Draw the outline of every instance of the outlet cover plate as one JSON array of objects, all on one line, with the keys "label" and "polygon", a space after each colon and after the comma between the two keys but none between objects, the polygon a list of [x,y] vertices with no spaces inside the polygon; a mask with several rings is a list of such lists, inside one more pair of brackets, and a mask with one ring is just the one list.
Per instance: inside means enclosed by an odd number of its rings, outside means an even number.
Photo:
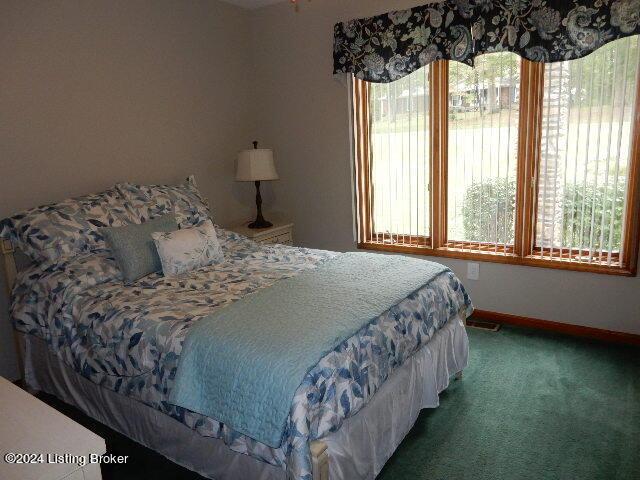
[{"label": "outlet cover plate", "polygon": [[479,280],[479,263],[468,263],[467,266],[468,266],[467,273],[467,278],[470,280]]}]

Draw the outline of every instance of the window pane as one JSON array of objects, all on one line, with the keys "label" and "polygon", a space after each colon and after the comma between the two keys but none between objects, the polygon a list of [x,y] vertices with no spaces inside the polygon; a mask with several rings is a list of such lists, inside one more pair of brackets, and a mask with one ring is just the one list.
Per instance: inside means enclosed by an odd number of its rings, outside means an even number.
[{"label": "window pane", "polygon": [[449,131],[448,156],[448,241],[465,241],[490,243],[500,252],[498,245],[511,245],[514,241],[515,206],[517,167],[517,147],[519,112],[520,60],[517,55],[510,53],[495,53],[479,56],[474,69],[458,62],[449,62]]},{"label": "window pane", "polygon": [[638,36],[611,42],[583,59],[545,65],[541,155],[538,177],[538,196],[535,243],[539,253],[550,253],[582,261],[611,263],[621,248],[629,166],[633,115],[638,64]]},{"label": "window pane", "polygon": [[390,236],[396,243],[418,243],[430,234],[430,206],[429,183],[430,178],[429,97],[428,66],[390,84],[370,84],[371,158],[371,178],[373,202],[373,240],[380,241]]}]

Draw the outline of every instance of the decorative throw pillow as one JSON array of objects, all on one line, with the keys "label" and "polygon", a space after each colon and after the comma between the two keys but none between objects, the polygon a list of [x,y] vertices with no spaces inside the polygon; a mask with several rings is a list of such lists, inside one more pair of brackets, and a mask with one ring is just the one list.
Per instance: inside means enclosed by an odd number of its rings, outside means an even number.
[{"label": "decorative throw pillow", "polygon": [[215,229],[211,221],[207,220],[200,226],[166,233],[158,232],[152,234],[161,262],[164,275],[168,277],[177,275],[220,262],[225,258],[216,235]]},{"label": "decorative throw pillow", "polygon": [[0,238],[10,239],[14,245],[30,257],[32,261],[42,263],[57,262],[62,259],[107,248],[99,230],[104,227],[115,227],[125,225],[134,221],[135,217],[131,215],[125,198],[114,188],[104,192],[70,199],[30,209],[0,222]]},{"label": "decorative throw pillow", "polygon": [[194,176],[190,176],[183,185],[139,185],[128,183],[117,184],[116,188],[127,200],[132,212],[139,216],[139,223],[169,213],[175,213],[178,225],[182,228],[201,225],[204,221],[210,218],[210,210],[208,205],[197,188]]},{"label": "decorative throw pillow", "polygon": [[152,232],[170,232],[178,229],[174,214],[170,214],[139,224],[133,224],[122,227],[112,228],[106,228],[101,230],[123,276],[124,283],[128,285],[145,276],[161,270],[162,266],[152,236]]}]

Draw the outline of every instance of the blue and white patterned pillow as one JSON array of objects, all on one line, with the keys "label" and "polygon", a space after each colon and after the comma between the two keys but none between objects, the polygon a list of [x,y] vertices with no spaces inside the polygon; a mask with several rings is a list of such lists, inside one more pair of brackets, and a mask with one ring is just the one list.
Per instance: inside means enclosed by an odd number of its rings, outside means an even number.
[{"label": "blue and white patterned pillow", "polygon": [[141,223],[154,218],[171,213],[175,214],[179,227],[184,228],[200,225],[206,220],[210,218],[210,208],[196,187],[194,176],[189,176],[185,184],[177,185],[139,185],[128,183],[117,184],[116,188],[126,200],[133,213],[138,216],[137,223]]},{"label": "blue and white patterned pillow", "polygon": [[162,266],[163,274],[167,277],[175,276],[223,261],[224,257],[215,229],[211,220],[206,220],[202,225],[170,232],[156,232],[151,234],[155,243]]},{"label": "blue and white patterned pillow", "polygon": [[71,199],[30,209],[6,219],[0,222],[0,238],[10,239],[15,246],[30,257],[35,262],[42,263],[57,262],[64,258],[74,257],[81,254],[106,249],[104,238],[100,232],[101,228],[122,226],[135,221],[135,216],[127,205],[127,201],[117,190],[112,188],[104,192]]}]

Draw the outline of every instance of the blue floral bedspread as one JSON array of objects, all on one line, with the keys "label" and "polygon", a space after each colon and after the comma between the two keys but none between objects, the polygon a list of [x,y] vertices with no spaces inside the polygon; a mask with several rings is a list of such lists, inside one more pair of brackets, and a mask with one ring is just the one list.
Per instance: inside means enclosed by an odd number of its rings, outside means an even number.
[{"label": "blue floral bedspread", "polygon": [[452,318],[458,316],[465,318],[472,313],[471,302],[462,285],[451,271],[443,272],[427,286],[411,295],[331,351],[309,372],[296,392],[290,411],[284,442],[279,448],[269,447],[237,432],[215,420],[168,403],[183,343],[191,325],[226,305],[277,281],[316,267],[337,254],[331,252],[282,246],[260,245],[233,233],[216,228],[226,258],[223,263],[173,278],[151,275],[126,288],[113,260],[106,252],[82,256],[54,265],[31,268],[21,273],[14,289],[11,310],[13,321],[18,330],[43,338],[60,359],[93,382],[144,403],[174,418],[204,436],[221,439],[233,450],[286,469],[290,479],[311,479],[309,442],[338,429],[344,420],[361,409],[391,373]]}]

